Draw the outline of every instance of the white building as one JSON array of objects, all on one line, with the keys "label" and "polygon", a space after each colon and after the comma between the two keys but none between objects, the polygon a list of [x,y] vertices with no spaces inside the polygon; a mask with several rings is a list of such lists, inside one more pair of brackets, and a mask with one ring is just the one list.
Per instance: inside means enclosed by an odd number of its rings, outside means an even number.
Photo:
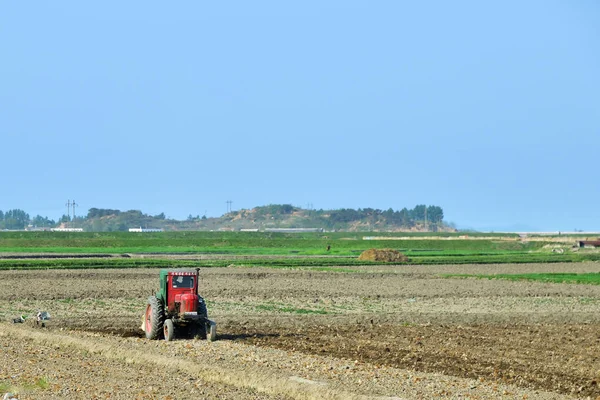
[{"label": "white building", "polygon": [[160,229],[150,228],[144,228],[138,227],[140,228],[129,228],[129,232],[163,232],[164,230],[165,229],[159,228]]},{"label": "white building", "polygon": [[265,232],[282,233],[299,233],[318,232],[323,232],[323,228],[265,228],[264,230]]}]

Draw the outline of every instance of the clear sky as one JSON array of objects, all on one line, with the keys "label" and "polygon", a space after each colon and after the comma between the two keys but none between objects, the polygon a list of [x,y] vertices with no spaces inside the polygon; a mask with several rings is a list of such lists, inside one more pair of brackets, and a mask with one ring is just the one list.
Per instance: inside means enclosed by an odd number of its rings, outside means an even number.
[{"label": "clear sky", "polygon": [[600,186],[598,182],[600,139],[600,4],[597,0],[465,1],[273,1],[192,1],[82,1],[4,2],[0,7],[0,154],[1,163],[0,210],[18,208],[55,219],[66,213],[66,200],[75,199],[79,216],[92,207],[138,210],[183,219],[189,214],[215,216],[225,213],[229,199],[234,210],[277,202],[319,208],[411,208],[418,204],[439,205],[459,228],[537,230],[600,230]]}]

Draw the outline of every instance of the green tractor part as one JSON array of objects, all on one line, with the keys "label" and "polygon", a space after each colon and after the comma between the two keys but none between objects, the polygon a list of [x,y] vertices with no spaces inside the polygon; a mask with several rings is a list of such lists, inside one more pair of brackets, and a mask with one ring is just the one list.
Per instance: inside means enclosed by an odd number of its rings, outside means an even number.
[{"label": "green tractor part", "polygon": [[168,342],[176,336],[184,336],[205,339],[212,341],[216,339],[216,323],[208,319],[207,307],[204,300],[198,293],[199,269],[162,269],[160,273],[160,288],[156,295],[149,296],[141,327],[148,339],[158,339],[163,338]]}]

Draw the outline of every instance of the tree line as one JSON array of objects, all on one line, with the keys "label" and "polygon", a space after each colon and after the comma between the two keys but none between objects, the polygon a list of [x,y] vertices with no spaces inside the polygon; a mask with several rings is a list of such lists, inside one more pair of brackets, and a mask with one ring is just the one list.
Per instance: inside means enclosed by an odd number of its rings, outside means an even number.
[{"label": "tree line", "polygon": [[347,208],[328,210],[321,209],[315,210],[308,210],[288,204],[271,204],[264,206],[257,207],[251,210],[242,210],[230,213],[228,217],[232,219],[239,215],[247,218],[251,216],[254,220],[260,224],[270,223],[272,221],[281,221],[290,220],[291,216],[295,214],[299,215],[301,219],[294,222],[305,227],[310,227],[330,229],[349,229],[351,225],[362,224],[365,228],[374,227],[390,229],[400,228],[407,229],[420,225],[426,229],[436,230],[437,227],[443,226],[444,213],[441,206],[420,204],[411,209],[405,207],[400,210],[389,209],[385,210],[370,208],[351,209]]},{"label": "tree line", "polygon": [[18,209],[13,209],[3,212],[5,211],[0,210],[0,230],[19,230],[32,225],[43,227],[53,227],[56,225],[55,221],[43,216],[37,215],[31,219],[29,214],[22,210]]},{"label": "tree line", "polygon": [[[373,221],[371,222],[383,221],[392,225],[399,225],[405,227],[409,227],[413,226],[417,223],[426,223],[437,224],[442,222],[444,216],[442,207],[437,206],[418,205],[411,209],[404,208],[396,212],[391,208],[384,210],[368,208],[355,210],[353,209],[346,209],[334,210],[329,212],[329,218],[332,224],[340,223],[347,223],[362,220]],[[324,215],[325,211],[319,210]]]},{"label": "tree line", "polygon": [[392,229],[409,229],[418,225],[422,228],[435,230],[443,225],[444,212],[441,207],[433,205],[427,206],[423,204],[417,205],[413,209],[403,208],[397,211],[391,208],[384,210],[370,208],[322,210],[304,209],[288,204],[271,204],[248,210],[233,211],[218,218],[196,217],[189,216],[187,220],[181,221],[166,218],[165,214],[150,215],[137,210],[122,211],[115,209],[89,208],[87,215],[74,218],[64,215],[57,221],[38,215],[32,218],[25,211],[18,209],[9,210],[4,212],[0,210],[0,230],[20,230],[28,228],[45,229],[54,228],[66,223],[68,227],[81,228],[87,231],[126,231],[130,228],[137,227],[191,230],[216,229],[234,226],[230,223],[238,216],[242,216],[240,227],[308,227],[341,230],[359,228],[363,230],[371,228],[375,230]]}]

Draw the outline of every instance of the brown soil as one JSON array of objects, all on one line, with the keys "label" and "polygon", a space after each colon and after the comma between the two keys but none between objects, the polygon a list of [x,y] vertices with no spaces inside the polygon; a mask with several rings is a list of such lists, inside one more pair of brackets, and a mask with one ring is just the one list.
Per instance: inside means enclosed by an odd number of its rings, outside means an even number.
[{"label": "brown soil", "polygon": [[[185,398],[191,394],[180,385],[191,382],[202,398],[346,398],[350,396],[418,398],[445,397],[488,398],[523,398],[600,397],[600,286],[442,278],[439,274],[497,272],[600,272],[600,263],[580,264],[412,267],[363,267],[360,273],[337,273],[297,270],[219,268],[202,270],[202,294],[209,302],[209,314],[219,325],[219,340],[211,344],[201,341],[150,342],[143,338],[138,328],[146,297],[157,287],[158,270],[0,271],[0,318],[5,321],[43,308],[53,315],[46,329],[36,328],[32,323],[0,325],[10,340],[1,340],[3,352],[11,359],[0,367],[0,388],[19,388],[22,398],[50,398],[57,396],[84,398],[92,393],[102,399],[105,393],[118,393],[114,398]],[[85,392],[77,391],[79,380],[91,376],[94,384]],[[48,381],[48,387],[37,387],[34,382],[41,377]],[[179,374],[170,374],[167,366],[178,369]],[[140,373],[140,364],[149,372]]]},{"label": "brown soil", "polygon": [[335,356],[368,363],[469,378],[508,383],[523,387],[527,387],[580,396],[600,396],[598,368],[600,337],[600,324],[590,325],[462,326],[402,326],[383,324],[358,323],[352,324],[305,323],[300,330],[285,326],[265,326],[263,322],[255,321],[242,327],[235,324],[225,326],[232,337],[261,346],[271,346],[285,350]]}]

